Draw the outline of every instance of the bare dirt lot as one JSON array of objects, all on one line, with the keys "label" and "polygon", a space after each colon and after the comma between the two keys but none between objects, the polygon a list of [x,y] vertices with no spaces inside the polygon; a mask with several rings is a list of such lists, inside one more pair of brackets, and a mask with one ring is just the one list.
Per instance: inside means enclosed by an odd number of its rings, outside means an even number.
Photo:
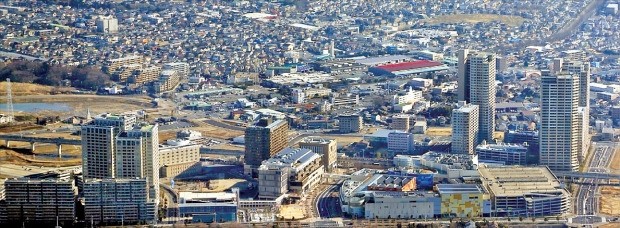
[{"label": "bare dirt lot", "polygon": [[620,187],[610,186],[606,186],[602,188],[601,193],[602,195],[600,199],[601,199],[601,204],[600,209],[601,213],[606,214],[612,216],[620,216]]},{"label": "bare dirt lot", "polygon": [[500,15],[492,14],[455,14],[451,15],[442,15],[433,17],[428,19],[422,20],[422,22],[426,22],[431,24],[450,23],[469,23],[473,24],[481,22],[485,22],[486,23],[495,21],[499,21],[506,24],[510,26],[520,26],[525,20],[524,18],[517,16]]},{"label": "bare dirt lot", "polygon": [[[604,186],[601,191],[601,198],[600,196],[601,202],[601,213],[613,216],[620,216],[620,187]],[[620,174],[620,153],[617,149],[616,152],[611,163],[610,168],[610,172]]]},{"label": "bare dirt lot", "polygon": [[429,127],[427,130],[426,134],[430,136],[450,136],[452,131],[450,127]]}]

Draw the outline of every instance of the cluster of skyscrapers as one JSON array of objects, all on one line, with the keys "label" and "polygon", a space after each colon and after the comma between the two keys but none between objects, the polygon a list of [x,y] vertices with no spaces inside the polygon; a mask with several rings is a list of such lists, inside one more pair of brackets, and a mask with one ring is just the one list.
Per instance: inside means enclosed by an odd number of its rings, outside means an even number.
[{"label": "cluster of skyscrapers", "polygon": [[[555,59],[553,70],[546,70],[541,72],[541,119],[539,143],[534,145],[539,147],[539,164],[548,166],[552,171],[576,171],[582,158],[587,150],[589,110],[589,87],[590,67],[588,62],[582,62],[584,58]],[[475,153],[477,145],[485,142],[494,143],[493,133],[495,129],[496,59],[495,54],[466,50],[461,50],[458,54],[458,94],[459,104],[452,114],[452,153],[471,154]]]}]

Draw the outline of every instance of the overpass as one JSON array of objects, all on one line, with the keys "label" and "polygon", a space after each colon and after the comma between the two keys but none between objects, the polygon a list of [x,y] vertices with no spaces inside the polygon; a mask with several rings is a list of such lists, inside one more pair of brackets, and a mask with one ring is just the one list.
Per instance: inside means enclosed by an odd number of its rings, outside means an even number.
[{"label": "overpass", "polygon": [[10,141],[29,142],[30,144],[30,148],[32,152],[35,152],[36,147],[36,143],[51,144],[55,144],[57,147],[57,152],[59,157],[63,156],[62,155],[62,145],[82,145],[81,139],[68,139],[60,137],[56,138],[34,137],[30,136],[16,135],[0,135],[0,140],[4,140],[6,148],[10,148]]},{"label": "overpass", "polygon": [[620,174],[603,173],[587,172],[554,172],[554,173],[558,179],[569,180],[574,183],[578,183],[579,179],[586,178],[590,178],[598,180],[605,180],[607,181],[607,185],[614,185],[611,180],[620,181]]},{"label": "overpass", "polygon": [[603,173],[589,172],[554,172],[555,176],[559,178],[563,177],[566,178],[589,178],[604,179],[608,180],[609,179],[613,179],[620,180],[620,174]]}]

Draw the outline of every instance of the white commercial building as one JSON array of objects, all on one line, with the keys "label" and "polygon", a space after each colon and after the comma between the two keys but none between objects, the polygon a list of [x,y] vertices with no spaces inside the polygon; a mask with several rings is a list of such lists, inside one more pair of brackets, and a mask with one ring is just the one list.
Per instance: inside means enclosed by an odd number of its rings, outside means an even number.
[{"label": "white commercial building", "polygon": [[423,99],[422,91],[413,90],[411,87],[406,91],[406,93],[402,95],[394,95],[392,98],[392,105],[406,104],[410,104],[414,103]]},{"label": "white commercial building", "polygon": [[459,108],[453,110],[451,119],[452,129],[452,145],[451,152],[457,154],[474,154],[474,148],[476,147],[478,140],[478,128],[479,108],[477,105],[467,104],[463,101],[459,101]]}]

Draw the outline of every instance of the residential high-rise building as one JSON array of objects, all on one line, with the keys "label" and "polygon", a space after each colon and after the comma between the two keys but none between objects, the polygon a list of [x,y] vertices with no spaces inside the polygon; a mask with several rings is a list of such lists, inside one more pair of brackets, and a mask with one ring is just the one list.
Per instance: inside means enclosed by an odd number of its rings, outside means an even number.
[{"label": "residential high-rise building", "polygon": [[[102,69],[106,73],[115,76],[115,80],[121,82],[126,81],[129,76],[133,73],[133,71],[138,69],[143,65],[144,59],[142,56],[133,55],[125,57],[112,59],[107,59]],[[126,73],[122,72],[126,71]]]},{"label": "residential high-rise building", "polygon": [[268,159],[286,147],[288,143],[288,131],[289,127],[287,122],[284,120],[275,120],[272,118],[262,118],[255,125],[247,127],[245,131],[245,155],[246,173],[252,173],[261,165],[263,161]]},{"label": "residential high-rise building", "polygon": [[479,108],[477,105],[469,104],[463,101],[459,101],[458,107],[452,111],[452,116],[451,120],[452,128],[452,145],[451,152],[457,154],[474,154],[476,146],[478,142],[477,136],[478,138]]},{"label": "residential high-rise building", "polygon": [[84,192],[84,204],[85,220],[92,221],[96,224],[103,223],[118,223],[123,222],[127,224],[143,222],[151,222],[155,220],[156,216],[157,202],[153,199],[149,198],[147,183],[146,179],[134,178],[136,179],[85,179],[83,184]]},{"label": "residential high-rise building", "polygon": [[293,102],[297,104],[300,104],[305,103],[305,98],[306,96],[303,90],[297,88],[292,90],[292,94]]},{"label": "residential high-rise building", "polygon": [[479,128],[478,143],[485,141],[493,141],[493,135],[495,128],[495,106],[496,86],[495,82],[496,74],[496,55],[492,53],[488,53],[472,51],[465,49],[458,52],[458,100],[470,103],[479,107]]},{"label": "residential high-rise building", "polygon": [[411,122],[411,118],[409,115],[405,115],[401,114],[400,115],[396,115],[392,117],[392,121],[391,125],[390,125],[392,129],[396,130],[400,130],[405,132],[409,132],[410,125],[413,125],[409,122]]},{"label": "residential high-rise building", "polygon": [[541,94],[541,115],[540,140],[540,164],[548,166],[552,171],[577,171],[579,167],[578,157],[581,152],[581,147],[579,141],[582,136],[579,110],[580,92],[580,75],[563,72],[554,75],[548,71],[544,71],[541,79],[542,83]]},{"label": "residential high-rise building", "polygon": [[309,149],[316,153],[322,155],[322,162],[324,167],[327,172],[331,172],[336,168],[337,156],[337,143],[336,139],[327,139],[319,137],[306,137],[299,143],[299,147]]},{"label": "residential high-rise building", "polygon": [[114,16],[100,16],[96,19],[95,23],[97,28],[97,32],[106,33],[117,33],[118,31],[118,19],[113,17]]},{"label": "residential high-rise building", "polygon": [[337,118],[339,119],[339,132],[342,133],[353,133],[360,132],[362,128],[363,120],[362,122],[362,117],[359,115],[341,115]]},{"label": "residential high-rise building", "polygon": [[396,131],[388,133],[388,137],[387,140],[388,152],[395,153],[408,153],[413,151],[414,143],[414,136],[412,133],[406,132],[401,132]]},{"label": "residential high-rise building", "polygon": [[13,224],[17,223],[21,226],[22,222],[46,224],[55,224],[57,220],[62,224],[73,224],[76,216],[75,201],[77,194],[77,188],[75,184],[75,180],[69,174],[65,177],[59,178],[29,179],[31,178],[8,179],[4,184],[6,197],[5,202],[6,223]]},{"label": "residential high-rise building", "polygon": [[136,121],[136,117],[131,115],[120,116],[112,115],[106,115],[97,117],[87,125],[82,126],[81,130],[82,148],[82,158],[83,174],[84,178],[115,178],[115,167],[116,143],[115,138],[121,131],[125,131],[131,128]]},{"label": "residential high-rise building", "polygon": [[142,125],[136,125],[132,130],[121,132],[116,138],[115,162],[117,178],[146,178],[149,189],[149,198],[158,200],[159,193],[159,152],[158,125],[150,125],[144,124]]}]

